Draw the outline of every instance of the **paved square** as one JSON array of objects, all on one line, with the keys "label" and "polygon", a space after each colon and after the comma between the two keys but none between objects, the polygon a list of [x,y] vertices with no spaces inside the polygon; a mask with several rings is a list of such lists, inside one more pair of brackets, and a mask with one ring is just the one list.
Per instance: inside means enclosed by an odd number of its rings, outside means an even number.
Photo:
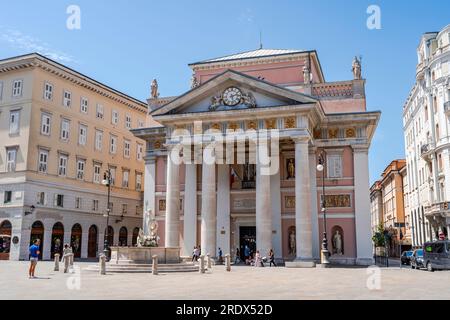
[{"label": "paved square", "polygon": [[[216,299],[266,299],[270,300],[287,299],[450,299],[450,271],[430,272],[395,268],[381,269],[381,290],[370,290],[366,287],[369,276],[366,268],[305,269],[269,268],[257,268],[242,266],[233,267],[230,273],[226,272],[223,266],[215,266],[212,272],[204,274],[194,273],[161,274],[157,276],[150,274],[110,274],[102,276],[94,272],[85,270],[90,263],[76,263],[75,266],[80,268],[80,276],[72,274],[65,274],[61,271],[53,272],[53,262],[39,262],[37,270],[38,279],[28,279],[27,274],[28,262],[10,262],[0,261],[0,299],[164,299],[199,299],[203,300]],[[79,279],[79,290],[76,289]]]}]

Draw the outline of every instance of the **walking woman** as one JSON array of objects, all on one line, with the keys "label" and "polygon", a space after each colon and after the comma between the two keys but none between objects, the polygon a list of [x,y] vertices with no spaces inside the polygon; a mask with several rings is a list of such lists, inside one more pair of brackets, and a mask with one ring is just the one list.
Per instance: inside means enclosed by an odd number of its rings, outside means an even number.
[{"label": "walking woman", "polygon": [[276,262],[275,264],[274,253],[273,249],[270,249],[269,254],[269,264],[270,262],[269,266],[271,267],[273,263],[274,267],[277,267]]}]

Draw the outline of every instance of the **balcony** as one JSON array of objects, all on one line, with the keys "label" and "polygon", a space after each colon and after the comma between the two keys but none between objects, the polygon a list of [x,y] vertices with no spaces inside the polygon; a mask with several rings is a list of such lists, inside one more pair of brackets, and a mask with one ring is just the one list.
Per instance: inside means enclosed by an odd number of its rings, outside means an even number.
[{"label": "balcony", "polygon": [[450,206],[450,202],[439,202],[441,203],[436,203],[429,206],[425,206],[424,208],[424,212],[427,216],[429,215],[442,214],[449,214],[450,212],[449,210]]},{"label": "balcony", "polygon": [[432,144],[428,143],[429,144],[422,145],[421,150],[421,156],[425,161],[429,161],[431,160],[430,156],[432,152]]}]

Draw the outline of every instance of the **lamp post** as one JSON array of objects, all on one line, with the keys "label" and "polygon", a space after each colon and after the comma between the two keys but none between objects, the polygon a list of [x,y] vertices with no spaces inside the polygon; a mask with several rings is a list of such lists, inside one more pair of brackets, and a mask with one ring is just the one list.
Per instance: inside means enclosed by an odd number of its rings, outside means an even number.
[{"label": "lamp post", "polygon": [[104,215],[106,218],[106,226],[104,244],[104,249],[103,251],[107,261],[109,261],[110,256],[109,241],[108,242],[109,234],[109,227],[110,205],[110,195],[112,178],[110,169],[108,169],[104,174],[104,178],[102,182],[103,185],[107,186],[107,205],[106,214]]},{"label": "lamp post", "polygon": [[323,236],[321,252],[321,262],[322,266],[327,267],[330,265],[329,257],[328,244],[327,235],[326,212],[325,188],[325,165],[326,153],[323,149],[319,155],[318,160],[317,171],[322,172],[322,191],[321,210],[323,214]]}]

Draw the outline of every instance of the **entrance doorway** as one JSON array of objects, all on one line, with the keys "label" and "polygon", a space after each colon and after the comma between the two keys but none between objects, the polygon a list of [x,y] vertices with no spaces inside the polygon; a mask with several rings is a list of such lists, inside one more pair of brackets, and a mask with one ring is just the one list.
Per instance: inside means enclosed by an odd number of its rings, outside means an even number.
[{"label": "entrance doorway", "polygon": [[40,241],[40,252],[39,257],[40,261],[42,259],[43,251],[43,244],[44,226],[41,221],[37,221],[33,223],[31,230],[30,241],[30,245],[33,244],[36,239],[39,239]]},{"label": "entrance doorway", "polygon": [[126,227],[121,227],[119,233],[119,246],[125,246],[126,248],[127,244],[128,234],[127,229]]},{"label": "entrance doorway", "polygon": [[93,225],[89,228],[88,243],[88,257],[91,258],[96,258],[98,249],[97,238],[98,240],[97,231],[97,227],[94,225]]},{"label": "entrance doorway", "polygon": [[82,234],[82,228],[80,224],[76,224],[72,227],[71,238],[71,245],[73,252],[75,258],[80,258],[81,256],[81,248],[82,244],[81,240]]},{"label": "entrance doorway", "polygon": [[253,255],[256,251],[256,227],[250,226],[252,227],[244,226],[239,228],[240,244],[240,252],[242,261],[245,261],[245,248],[247,245],[250,250],[250,255]]},{"label": "entrance doorway", "polygon": [[64,228],[62,224],[63,223],[58,222],[54,224],[52,231],[51,255],[52,260],[57,252],[60,256],[62,256],[63,248],[64,232]]},{"label": "entrance doorway", "polygon": [[11,221],[5,220],[0,225],[0,260],[9,260],[10,246],[11,240],[12,226],[10,222]]}]

